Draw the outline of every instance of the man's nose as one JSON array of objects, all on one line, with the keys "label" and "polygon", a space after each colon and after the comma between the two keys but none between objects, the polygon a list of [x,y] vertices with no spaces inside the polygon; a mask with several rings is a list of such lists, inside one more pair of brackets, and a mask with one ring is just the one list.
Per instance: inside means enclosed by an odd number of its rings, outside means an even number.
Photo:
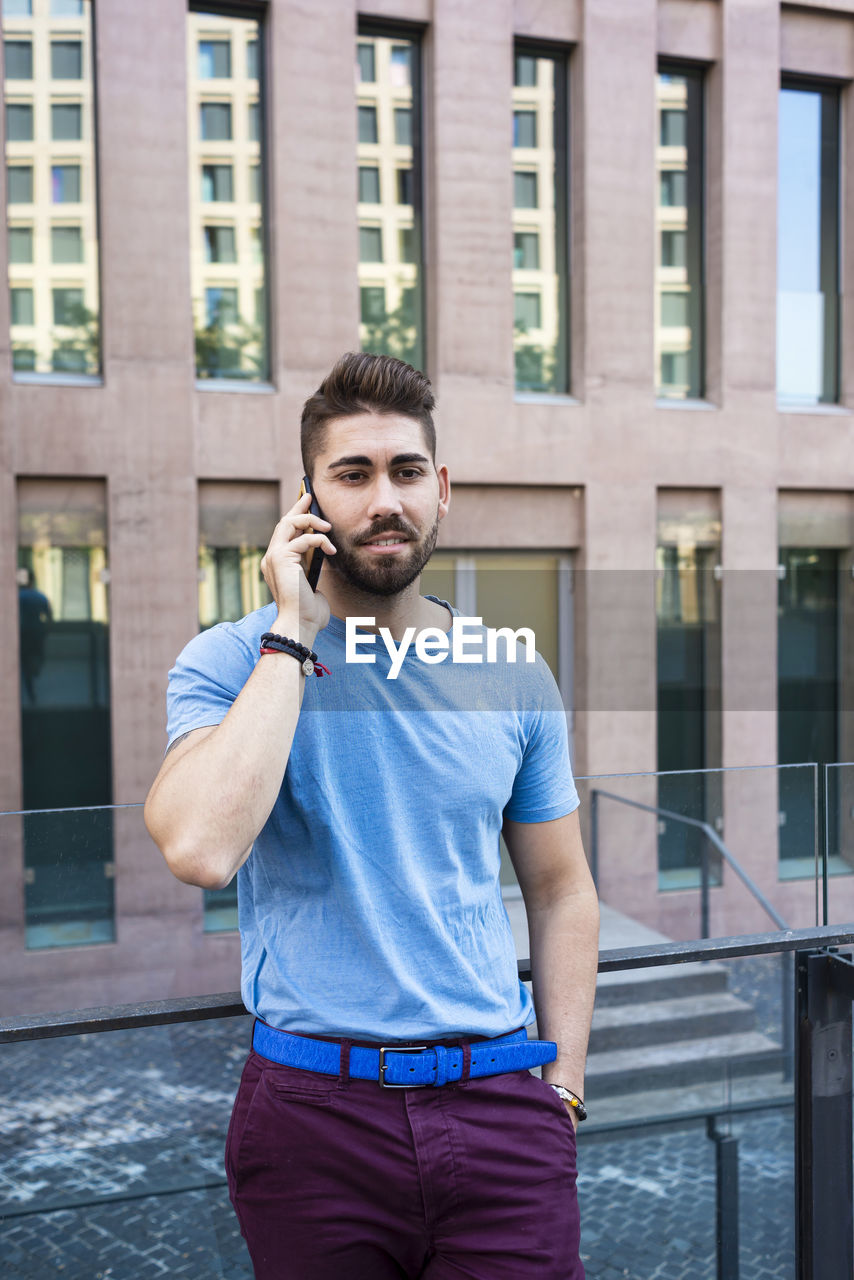
[{"label": "man's nose", "polygon": [[374,483],[371,488],[368,515],[372,520],[400,514],[402,510],[399,492],[391,477],[386,475],[376,476]]}]

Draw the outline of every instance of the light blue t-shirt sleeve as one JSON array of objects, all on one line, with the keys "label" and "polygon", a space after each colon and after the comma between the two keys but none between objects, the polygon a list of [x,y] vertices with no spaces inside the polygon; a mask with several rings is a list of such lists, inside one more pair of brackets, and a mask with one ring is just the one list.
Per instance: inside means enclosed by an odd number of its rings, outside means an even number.
[{"label": "light blue t-shirt sleeve", "polygon": [[192,730],[221,723],[252,672],[256,661],[253,649],[242,640],[233,624],[221,624],[197,635],[187,644],[169,673],[167,693],[167,733],[169,746],[177,738]]},{"label": "light blue t-shirt sleeve", "polygon": [[536,672],[541,684],[539,707],[528,711],[525,717],[527,736],[521,766],[515,780],[510,800],[504,811],[504,816],[514,821],[525,823],[550,821],[573,812],[580,804],[573,777],[569,757],[566,714],[556,683],[545,661],[538,654]]}]

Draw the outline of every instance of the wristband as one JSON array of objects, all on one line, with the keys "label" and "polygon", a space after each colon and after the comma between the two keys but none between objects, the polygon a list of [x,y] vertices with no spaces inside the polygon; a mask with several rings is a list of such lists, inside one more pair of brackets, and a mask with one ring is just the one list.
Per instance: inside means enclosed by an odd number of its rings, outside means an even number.
[{"label": "wristband", "polygon": [[580,1123],[587,1119],[588,1113],[581,1098],[573,1092],[561,1085],[557,1084],[551,1084],[551,1086],[562,1100],[572,1107]]},{"label": "wristband", "polygon": [[303,672],[307,676],[314,674],[319,677],[329,673],[327,668],[319,662],[318,655],[307,647],[292,639],[268,631],[261,636],[260,649],[261,655],[280,653],[285,653],[295,658],[300,662]]}]

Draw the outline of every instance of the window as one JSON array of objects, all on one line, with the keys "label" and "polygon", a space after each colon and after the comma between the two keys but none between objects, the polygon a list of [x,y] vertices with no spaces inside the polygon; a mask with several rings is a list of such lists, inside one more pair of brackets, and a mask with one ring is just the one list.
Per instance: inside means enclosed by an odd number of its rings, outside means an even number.
[{"label": "window", "polygon": [[569,389],[569,329],[568,122],[568,58],[551,50],[516,49],[513,97],[513,131],[514,191],[512,281],[514,296],[514,350],[516,391],[564,395]]},{"label": "window", "polygon": [[[16,11],[32,10],[33,41],[11,41],[27,48],[12,55],[18,70],[34,77],[24,101],[15,94],[15,80],[5,83],[6,130],[5,177],[9,213],[14,223],[9,236],[9,287],[32,290],[32,311],[38,324],[38,334],[12,340],[13,370],[42,375],[72,371],[92,377],[99,374],[101,359],[98,203],[95,104],[92,1],[64,5],[41,0],[36,5],[17,6]],[[65,288],[74,299],[74,319],[68,319]],[[23,279],[18,267],[25,263],[32,266]],[[27,306],[21,293],[18,314]]]},{"label": "window", "polygon": [[359,166],[359,191],[358,198],[360,203],[367,203],[376,204],[380,203],[380,186],[379,169],[375,166]]},{"label": "window", "polygon": [[83,290],[79,288],[53,288],[52,293],[53,321],[54,325],[73,326],[79,323],[84,306],[84,297]]},{"label": "window", "polygon": [[513,147],[535,148],[537,144],[537,117],[535,111],[523,110],[515,110],[513,117]]},{"label": "window", "polygon": [[[717,768],[721,762],[721,713],[720,583],[714,569],[720,558],[720,495],[717,491],[661,489],[658,495],[658,531],[656,556],[657,682],[657,770],[670,775],[658,778],[658,806],[696,820],[712,823],[723,814],[719,774],[690,772]],[[658,825],[659,888],[678,889],[699,885],[704,835],[695,827],[671,820]],[[712,858],[712,878],[719,880],[720,864]]]},{"label": "window", "polygon": [[358,142],[372,144],[378,142],[377,115],[376,108],[373,106],[358,104]]},{"label": "window", "polygon": [[516,292],[514,296],[514,324],[524,332],[541,328],[541,302],[539,293],[522,293]]},{"label": "window", "polygon": [[233,167],[228,164],[208,164],[202,166],[201,198],[203,202],[223,202],[227,203],[233,201]]},{"label": "window", "polygon": [[362,83],[374,83],[376,79],[375,70],[375,56],[373,43],[359,42],[357,46],[357,80]]},{"label": "window", "polygon": [[664,170],[660,172],[660,207],[676,207],[683,208],[687,202],[686,192],[687,188],[686,179],[686,172],[683,168],[679,170]]},{"label": "window", "polygon": [[199,42],[198,49],[198,79],[231,79],[231,46],[229,41],[217,40],[204,40]]},{"label": "window", "polygon": [[14,287],[11,291],[11,325],[31,325],[35,324],[34,313],[34,296],[32,288]]},{"label": "window", "polygon": [[54,141],[78,141],[82,139],[82,106],[78,104],[51,104],[51,136]]},{"label": "window", "polygon": [[514,59],[514,87],[526,88],[535,87],[537,83],[537,58],[533,55],[516,52]]},{"label": "window", "polygon": [[537,270],[539,266],[539,236],[537,232],[527,231],[514,232],[514,269],[521,270]]},{"label": "window", "polygon": [[79,203],[81,199],[81,181],[79,165],[54,165],[51,170],[52,190],[52,203]]},{"label": "window", "polygon": [[669,292],[661,294],[661,327],[685,327],[688,322],[688,305],[689,299],[687,294],[682,292]]},{"label": "window", "polygon": [[83,244],[80,226],[51,227],[51,262],[56,263],[83,263]]},{"label": "window", "polygon": [[7,203],[12,204],[30,204],[33,200],[33,166],[9,166],[7,173]]},{"label": "window", "polygon": [[779,96],[778,163],[778,202],[777,395],[782,404],[807,406],[839,400],[840,292],[840,100],[838,90],[785,80]]},{"label": "window", "polygon": [[51,74],[53,79],[68,80],[81,80],[83,75],[82,52],[82,44],[78,41],[52,41],[51,46]]},{"label": "window", "polygon": [[[20,679],[23,809],[36,811],[23,818],[26,946],[33,949],[114,941],[113,813],[98,807],[112,803],[109,647],[109,592],[107,584],[106,491],[102,481],[25,479],[18,482],[18,613],[21,642]],[[68,368],[74,364],[74,347],[53,350],[57,367]],[[25,369],[26,347],[17,354],[16,369]]]},{"label": "window", "polygon": [[4,75],[6,80],[33,80],[33,58],[32,45],[31,41],[13,40],[5,40],[4,45]]},{"label": "window", "polygon": [[514,176],[514,208],[534,209],[538,208],[538,176],[536,172],[525,172],[515,171]]},{"label": "window", "polygon": [[686,254],[687,242],[687,235],[685,230],[678,230],[666,229],[661,232],[661,267],[685,267],[687,260]]},{"label": "window", "polygon": [[662,62],[656,82],[656,104],[659,117],[659,146],[656,157],[658,198],[656,207],[657,247],[654,307],[654,371],[657,396],[669,399],[699,399],[704,394],[704,338],[705,316],[704,244],[703,74],[697,70]]},{"label": "window", "polygon": [[361,319],[363,323],[381,322],[385,315],[386,304],[385,295],[385,290],[383,286],[363,286],[360,290],[360,299]]},{"label": "window", "polygon": [[[687,117],[685,108],[675,109],[661,109],[660,116],[660,146],[665,147],[685,147],[687,143]],[[674,82],[674,77],[667,77],[664,83],[669,84]]]},{"label": "window", "polygon": [[190,223],[190,264],[197,378],[265,382],[269,376],[266,234],[263,201],[266,156],[261,69],[264,64],[264,28],[256,13],[240,14],[240,5],[216,14],[192,3],[187,20],[188,47],[198,55],[198,77],[191,83],[189,99]]},{"label": "window", "polygon": [[408,147],[412,146],[412,111],[408,108],[395,108],[394,113],[395,141],[396,145]]},{"label": "window", "polygon": [[[278,486],[274,484],[225,481],[200,483],[198,489],[199,534],[198,557],[198,609],[200,630],[228,621],[235,621],[270,603],[271,597],[260,569],[261,560],[280,515]],[[204,891],[204,931],[211,932],[237,929],[237,877],[224,890]]]},{"label": "window", "polygon": [[205,260],[209,263],[233,263],[237,261],[235,234],[234,228],[230,226],[205,226],[203,230],[205,246]]},{"label": "window", "polygon": [[383,261],[382,241],[382,229],[378,227],[368,227],[362,226],[359,230],[359,256],[360,262],[371,263],[378,263]]},{"label": "window", "polygon": [[219,102],[217,103],[202,103],[200,109],[200,136],[203,141],[228,141],[232,139],[232,121],[231,104]]},{"label": "window", "polygon": [[2,0],[2,16],[5,18],[28,17],[32,17],[32,0]]},{"label": "window", "polygon": [[363,350],[389,354],[423,367],[421,193],[421,53],[419,40],[377,33],[367,23],[360,29],[357,56],[360,71],[359,140],[357,152],[361,204],[379,204],[382,198],[384,225],[378,225],[378,210],[364,209],[359,227],[359,279],[361,303],[360,343]]},{"label": "window", "polygon": [[392,45],[390,52],[390,61],[389,80],[391,85],[398,88],[409,87],[411,83],[410,63],[411,59],[411,46],[407,45]]},{"label": "window", "polygon": [[397,203],[400,205],[413,205],[413,173],[411,169],[397,169]]},{"label": "window", "polygon": [[33,141],[33,106],[28,103],[9,103],[6,108],[6,129],[8,142]]},{"label": "window", "polygon": [[232,287],[211,286],[205,290],[206,304],[206,321],[209,326],[222,326],[236,323],[239,317],[237,288]]},{"label": "window", "polygon": [[10,264],[33,263],[33,231],[31,227],[14,226],[9,228],[8,239]]}]

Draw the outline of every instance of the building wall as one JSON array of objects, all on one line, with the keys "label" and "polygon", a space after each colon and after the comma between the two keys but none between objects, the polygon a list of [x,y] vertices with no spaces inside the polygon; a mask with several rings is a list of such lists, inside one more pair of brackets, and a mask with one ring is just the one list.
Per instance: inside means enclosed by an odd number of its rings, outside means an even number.
[{"label": "building wall", "polygon": [[[854,3],[779,5],[773,0],[393,0],[364,0],[360,14],[424,24],[427,364],[438,397],[440,450],[462,492],[442,545],[480,547],[491,495],[511,517],[488,522],[490,547],[543,546],[576,553],[575,770],[582,775],[656,769],[656,635],[652,593],[658,488],[718,490],[722,516],[723,765],[775,764],[777,491],[807,489],[817,496],[854,490],[854,357],[844,345],[841,405],[811,412],[780,412],[775,397],[776,100],[781,71],[854,78]],[[229,390],[195,383],[190,299],[186,12],[179,0],[102,0],[97,9],[103,385],[27,384],[11,376],[7,291],[0,295],[0,809],[17,809],[21,797],[15,550],[17,477],[98,477],[108,482],[114,801],[141,802],[163,755],[165,672],[197,627],[198,480],[279,481],[283,506],[296,496],[300,474],[297,424],[302,403],[342,351],[357,348],[359,315],[354,58],[357,11],[351,0],[270,0],[268,7],[269,210],[272,383],[266,388]],[[117,942],[108,946],[28,953],[23,944],[20,869],[13,840],[7,840],[0,898],[3,1011],[83,1005],[236,987],[238,940],[201,932],[201,891],[177,884],[138,827],[116,847]],[[570,45],[571,396],[515,396],[509,246],[513,215],[510,119],[513,39],[520,36]],[[656,404],[653,377],[655,56],[694,59],[707,65],[707,393],[703,405]],[[778,803],[768,778],[734,798],[726,838],[795,924],[810,924],[815,892],[808,882],[776,883],[774,858],[750,837]],[[603,870],[603,896],[625,910],[642,900],[644,917],[678,937],[697,893],[655,894],[654,850],[628,843]],[[712,919],[725,933],[766,926],[737,901]],[[844,267],[843,335],[851,312],[851,256]],[[842,911],[854,898],[843,886],[834,897]],[[854,109],[848,88],[842,98],[846,125]]]}]

